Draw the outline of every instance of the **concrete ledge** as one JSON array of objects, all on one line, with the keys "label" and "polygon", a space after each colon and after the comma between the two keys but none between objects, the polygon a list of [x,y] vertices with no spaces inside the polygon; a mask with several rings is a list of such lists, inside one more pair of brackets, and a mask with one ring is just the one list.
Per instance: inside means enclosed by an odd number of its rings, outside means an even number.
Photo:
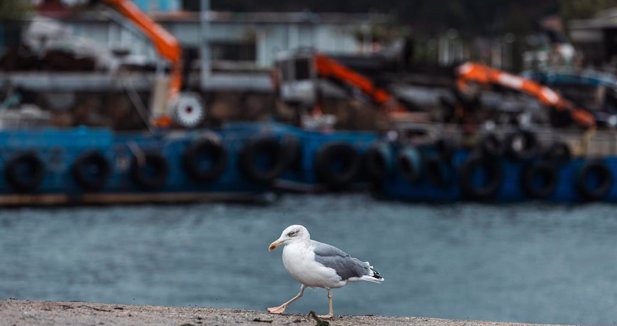
[{"label": "concrete ledge", "polygon": [[[306,315],[288,315],[278,316],[256,311],[226,309],[148,306],[92,303],[82,302],[61,302],[27,301],[9,299],[0,301],[0,324],[5,325],[142,325],[175,325],[179,326],[232,325],[317,325],[316,321]],[[332,325],[410,325],[433,326],[452,326],[473,325],[484,326],[527,325],[529,324],[506,323],[475,321],[463,321],[416,317],[340,316],[328,322]]]}]

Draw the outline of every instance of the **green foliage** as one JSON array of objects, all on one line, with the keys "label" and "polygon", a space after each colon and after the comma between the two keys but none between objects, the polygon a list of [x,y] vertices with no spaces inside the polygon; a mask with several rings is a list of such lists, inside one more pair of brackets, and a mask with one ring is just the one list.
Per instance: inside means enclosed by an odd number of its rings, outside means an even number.
[{"label": "green foliage", "polygon": [[26,0],[2,0],[0,3],[0,20],[16,20],[22,18],[30,12],[32,8],[30,2]]}]

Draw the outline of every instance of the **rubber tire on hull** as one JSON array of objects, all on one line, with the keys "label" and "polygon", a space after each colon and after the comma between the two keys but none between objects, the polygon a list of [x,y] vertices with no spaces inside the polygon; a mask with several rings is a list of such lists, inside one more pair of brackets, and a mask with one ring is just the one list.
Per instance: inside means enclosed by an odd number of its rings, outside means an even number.
[{"label": "rubber tire on hull", "polygon": [[409,182],[414,183],[418,181],[421,175],[422,169],[422,156],[419,150],[415,148],[403,148],[400,152],[397,158],[397,164],[398,170],[402,177]]},{"label": "rubber tire on hull", "polygon": [[[502,166],[500,162],[490,158],[478,155],[473,155],[466,159],[460,168],[460,179],[463,195],[469,198],[479,200],[489,200],[494,198],[497,194],[503,182],[504,174]],[[488,180],[484,185],[479,186],[475,184],[473,179],[474,171],[479,168],[484,169]]]},{"label": "rubber tire on hull", "polygon": [[[272,183],[286,168],[288,159],[285,152],[281,147],[279,142],[276,138],[269,136],[254,138],[247,142],[240,152],[239,157],[239,167],[244,176],[250,180],[257,183],[266,184]],[[265,170],[257,166],[258,157],[263,154],[269,156],[269,165]]]},{"label": "rubber tire on hull", "polygon": [[375,144],[366,151],[364,155],[364,161],[366,170],[371,180],[375,182],[379,182],[382,181],[391,173],[392,169],[391,155],[389,149],[383,144]]},{"label": "rubber tire on hull", "polygon": [[436,187],[444,189],[448,187],[452,184],[453,178],[452,168],[451,164],[445,161],[439,156],[429,156],[424,160],[423,165],[423,169],[427,176],[431,184]]},{"label": "rubber tire on hull", "polygon": [[[223,174],[226,168],[228,159],[227,151],[221,143],[215,140],[209,138],[205,138],[197,141],[189,146],[183,155],[182,159],[184,168],[189,177],[198,182],[210,182],[215,180]],[[211,166],[207,169],[201,168],[199,162],[203,156],[211,158],[212,162]]]},{"label": "rubber tire on hull", "polygon": [[[527,165],[524,168],[521,175],[521,187],[526,195],[532,198],[541,199],[545,199],[551,196],[554,192],[558,183],[559,178],[557,168],[553,163],[546,161],[538,161]],[[539,177],[542,182],[541,187],[537,187],[536,181]]]},{"label": "rubber tire on hull", "polygon": [[[130,172],[132,179],[137,185],[147,190],[156,190],[161,188],[165,185],[169,172],[169,166],[165,157],[159,151],[145,151],[143,154],[144,160],[143,165],[140,165],[136,157],[133,157]],[[147,173],[147,167],[149,166],[153,169],[153,174]]]},{"label": "rubber tire on hull", "polygon": [[[93,150],[83,153],[75,159],[71,168],[71,172],[74,179],[81,188],[88,191],[99,191],[103,189],[107,183],[108,180],[111,173],[111,166],[107,159],[98,151]],[[94,176],[88,171],[93,166],[97,172]]]},{"label": "rubber tire on hull", "polygon": [[[340,189],[349,185],[359,173],[361,167],[360,156],[354,147],[349,144],[342,142],[334,142],[323,145],[318,151],[315,157],[314,166],[315,175],[320,182],[332,189]],[[340,172],[333,168],[333,164],[338,161],[343,164]]]},{"label": "rubber tire on hull", "polygon": [[[17,154],[8,160],[5,166],[5,177],[9,185],[16,191],[24,193],[30,193],[36,191],[41,185],[45,172],[45,165],[35,152],[23,152]],[[27,170],[28,174],[19,173],[25,168]]]},{"label": "rubber tire on hull", "polygon": [[[613,175],[607,165],[601,161],[596,160],[592,161],[588,161],[583,165],[578,174],[576,180],[576,187],[580,195],[586,200],[594,201],[599,200],[606,196],[610,190],[613,184]],[[597,178],[600,182],[595,188],[591,189],[588,186],[587,179],[591,174],[596,174]]]}]

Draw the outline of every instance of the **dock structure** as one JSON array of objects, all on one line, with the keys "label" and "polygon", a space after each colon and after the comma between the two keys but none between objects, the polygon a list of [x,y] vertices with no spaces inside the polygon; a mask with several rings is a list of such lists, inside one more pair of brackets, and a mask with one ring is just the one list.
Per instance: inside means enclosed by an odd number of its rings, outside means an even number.
[{"label": "dock structure", "polygon": [[[43,73],[39,72],[5,73],[0,73],[0,85],[10,85],[36,92],[86,92],[109,91],[123,91],[128,89],[136,91],[151,91],[155,77],[154,73],[134,72],[102,73],[83,73],[77,72],[61,73],[47,72]],[[254,73],[219,73],[210,75],[208,80],[201,89],[205,92],[230,91],[237,91],[263,93],[272,93],[272,87],[269,74],[262,72]]]},{"label": "dock structure", "polygon": [[[173,307],[134,305],[92,303],[88,302],[57,302],[10,300],[0,300],[0,320],[7,325],[37,324],[44,325],[127,325],[135,326],[144,325],[260,325],[326,325],[325,321],[320,323],[308,314],[297,314],[275,315],[269,314],[264,311],[255,311],[236,309],[228,309],[197,307]],[[456,326],[471,325],[482,326],[523,326],[532,324],[501,322],[454,320],[420,317],[341,316],[337,316],[334,320],[328,321],[330,325],[346,326],[359,325],[377,325]]]}]

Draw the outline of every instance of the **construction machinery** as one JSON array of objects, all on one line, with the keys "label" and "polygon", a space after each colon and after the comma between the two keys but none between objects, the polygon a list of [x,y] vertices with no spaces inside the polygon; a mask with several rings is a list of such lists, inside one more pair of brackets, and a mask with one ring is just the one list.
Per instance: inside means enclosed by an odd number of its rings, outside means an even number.
[{"label": "construction machinery", "polygon": [[190,92],[181,92],[183,85],[183,76],[182,49],[177,39],[144,13],[130,0],[99,0],[104,4],[118,12],[138,27],[151,41],[158,54],[169,62],[170,68],[167,84],[164,94],[154,94],[153,105],[151,115],[151,123],[158,127],[169,127],[172,123],[172,117],[175,118],[175,122],[184,127],[193,127],[199,124],[204,117],[205,111],[200,98],[197,94]]},{"label": "construction machinery", "polygon": [[533,80],[514,75],[479,63],[471,62],[467,62],[455,68],[456,79],[455,84],[457,93],[466,96],[477,94],[477,90],[473,85],[486,86],[499,86],[504,88],[518,91],[534,97],[543,105],[548,107],[552,110],[559,116],[568,118],[582,128],[591,128],[596,126],[596,120],[593,114],[583,108],[576,106],[573,102],[568,100],[552,89],[541,84]]},{"label": "construction machinery", "polygon": [[399,114],[408,111],[389,91],[377,85],[367,77],[341,64],[327,55],[311,50],[301,50],[293,52],[280,54],[276,61],[273,76],[274,91],[283,102],[295,107],[307,109],[311,114],[319,116],[323,113],[323,102],[324,90],[320,82],[322,80],[327,80],[347,91],[345,95],[352,94],[361,94],[377,107],[389,115]]}]

